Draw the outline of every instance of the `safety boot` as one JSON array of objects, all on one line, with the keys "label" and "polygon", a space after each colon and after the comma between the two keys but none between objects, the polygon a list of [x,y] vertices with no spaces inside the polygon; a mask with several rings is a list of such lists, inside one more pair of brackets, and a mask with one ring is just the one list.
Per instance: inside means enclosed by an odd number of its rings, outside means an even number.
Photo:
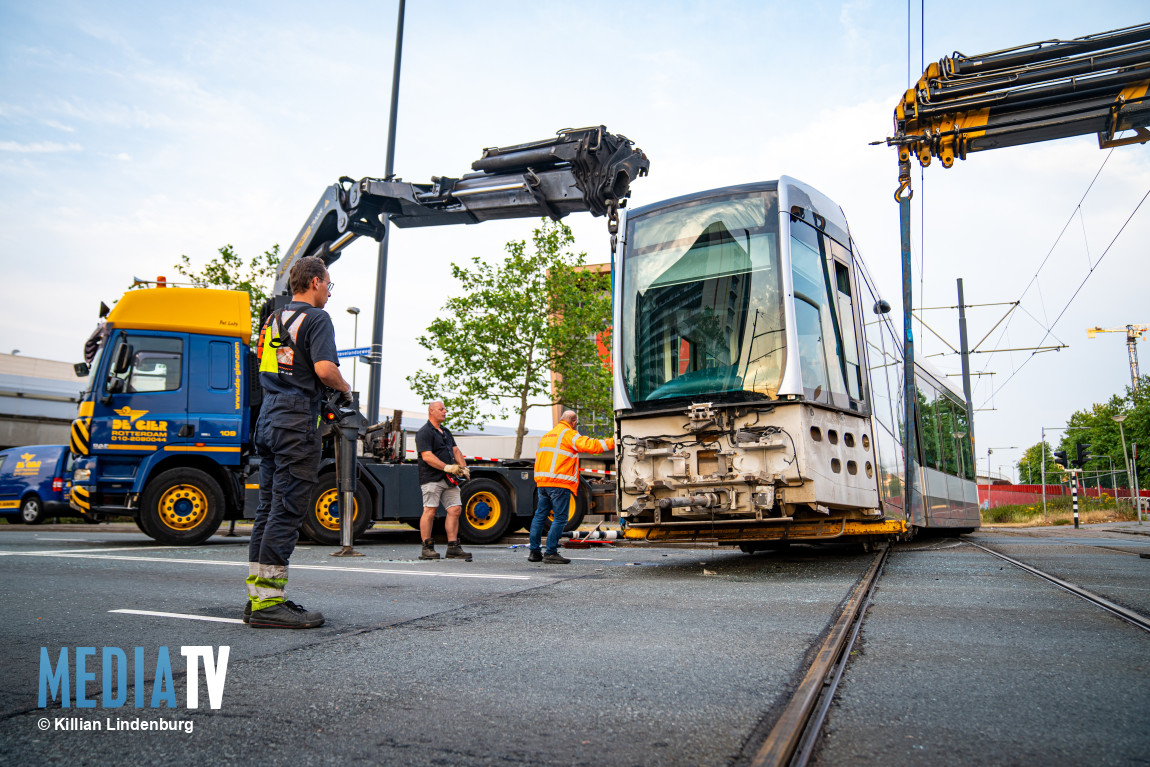
[{"label": "safety boot", "polygon": [[445,557],[449,559],[461,559],[465,561],[472,561],[472,554],[463,550],[458,540],[455,541],[449,541]]},{"label": "safety boot", "polygon": [[433,539],[428,539],[423,541],[422,550],[419,559],[424,560],[435,560],[440,559],[440,555],[434,549],[434,543]]},{"label": "safety boot", "polygon": [[250,619],[252,608],[250,599],[246,601],[243,614],[243,623],[246,624],[250,623]]},{"label": "safety boot", "polygon": [[262,609],[252,611],[249,622],[251,628],[271,628],[304,629],[322,626],[325,620],[321,612],[307,610],[291,601],[285,601]]},{"label": "safety boot", "polygon": [[543,557],[543,563],[552,564],[568,564],[571,560],[561,555],[557,553],[546,553]]}]

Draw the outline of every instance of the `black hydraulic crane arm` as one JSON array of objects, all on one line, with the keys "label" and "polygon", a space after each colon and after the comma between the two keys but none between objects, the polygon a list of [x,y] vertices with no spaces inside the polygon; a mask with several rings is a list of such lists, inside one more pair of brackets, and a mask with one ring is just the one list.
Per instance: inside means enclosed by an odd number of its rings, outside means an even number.
[{"label": "black hydraulic crane arm", "polygon": [[[947,169],[968,153],[1093,133],[1098,134],[1101,148],[1150,141],[1150,97],[1150,23],[1068,40],[1052,40],[974,56],[957,53],[929,65],[915,86],[907,90],[894,111],[894,134],[884,142],[899,149],[900,195],[909,188],[911,155],[925,168],[936,156]],[[1133,135],[1119,136],[1123,131],[1134,131]]]},{"label": "black hydraulic crane arm", "polygon": [[554,138],[511,146],[484,149],[482,157],[471,165],[473,172],[459,178],[433,177],[429,185],[365,177],[358,181],[345,177],[327,188],[278,266],[273,295],[286,292],[291,265],[301,256],[316,255],[330,265],[351,242],[364,235],[381,241],[385,234],[384,219],[399,227],[471,224],[489,220],[542,216],[558,220],[569,213],[587,211],[597,216],[607,216],[610,234],[617,234],[617,212],[629,196],[631,182],[648,173],[649,161],[625,136],[609,133],[604,126],[560,131]]}]

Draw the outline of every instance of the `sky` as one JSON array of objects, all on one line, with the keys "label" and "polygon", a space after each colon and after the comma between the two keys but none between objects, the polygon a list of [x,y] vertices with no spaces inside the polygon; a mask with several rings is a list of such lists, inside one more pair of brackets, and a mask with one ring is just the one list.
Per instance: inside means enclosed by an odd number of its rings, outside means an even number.
[{"label": "sky", "polygon": [[[78,361],[102,300],[110,304],[136,278],[173,278],[181,254],[202,266],[226,243],[246,257],[292,240],[325,188],[340,178],[384,175],[397,8],[396,2],[202,2],[179,4],[0,0],[0,259],[11,282],[0,330],[0,350],[57,360]],[[412,0],[407,4],[395,158],[396,175],[413,182],[464,174],[484,148],[543,139],[564,128],[601,124],[632,139],[651,159],[651,174],[633,184],[632,207],[698,191],[790,175],[815,186],[842,206],[861,254],[897,313],[901,304],[896,158],[893,149],[868,144],[891,134],[893,106],[926,63],[958,51],[971,55],[1053,38],[1073,38],[1146,21],[1141,2],[1036,1],[905,4],[863,0],[847,2],[467,2]],[[914,303],[929,326],[957,347],[957,319],[956,306],[956,278],[963,278],[968,305],[1022,301],[1007,322],[995,328],[1008,305],[969,308],[970,341],[987,351],[1067,344],[1060,352],[975,354],[976,450],[980,468],[1007,473],[1044,427],[1059,427],[1074,412],[1124,390],[1130,377],[1123,334],[1086,337],[1086,327],[1148,323],[1146,249],[1150,231],[1150,159],[1145,145],[1100,151],[1095,136],[979,153],[947,170],[937,163],[914,175]],[[423,410],[404,380],[427,360],[415,339],[456,291],[449,264],[502,257],[507,241],[529,239],[537,220],[392,231],[385,307],[382,409]],[[340,349],[370,343],[378,246],[364,238],[329,270],[336,287],[329,305]],[[566,218],[591,263],[610,260],[605,220],[583,214]],[[926,329],[918,331],[918,351],[945,374],[959,371],[958,359]],[[528,425],[546,429],[550,415],[533,412]],[[358,388],[366,391],[367,367],[355,362]],[[346,307],[362,308],[358,329]]]}]

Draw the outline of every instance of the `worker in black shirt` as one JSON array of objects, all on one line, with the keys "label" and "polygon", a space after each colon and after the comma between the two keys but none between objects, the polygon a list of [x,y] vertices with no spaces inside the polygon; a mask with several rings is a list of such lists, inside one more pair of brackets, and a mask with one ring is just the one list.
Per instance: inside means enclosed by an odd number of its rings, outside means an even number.
[{"label": "worker in black shirt", "polygon": [[436,510],[440,503],[445,507],[447,516],[445,522],[448,544],[445,558],[471,561],[472,555],[461,548],[458,538],[459,520],[462,507],[458,483],[470,478],[464,455],[457,445],[452,434],[443,424],[447,411],[442,401],[436,401],[429,404],[428,421],[416,434],[419,481],[423,497],[423,510],[420,527],[423,544],[420,559],[439,559],[440,555],[434,550],[433,529]]},{"label": "worker in black shirt", "polygon": [[248,603],[244,618],[255,628],[314,628],[323,624],[324,616],[285,599],[289,560],[297,541],[299,528],[317,482],[321,445],[317,429],[323,384],[341,393],[341,404],[351,404],[350,387],[339,371],[332,320],[323,309],[333,288],[324,262],[316,257],[304,257],[293,263],[289,276],[293,299],[284,308],[271,314],[262,328],[260,338],[260,382],[264,392],[256,429],[255,446],[261,458],[259,502],[249,545]]}]

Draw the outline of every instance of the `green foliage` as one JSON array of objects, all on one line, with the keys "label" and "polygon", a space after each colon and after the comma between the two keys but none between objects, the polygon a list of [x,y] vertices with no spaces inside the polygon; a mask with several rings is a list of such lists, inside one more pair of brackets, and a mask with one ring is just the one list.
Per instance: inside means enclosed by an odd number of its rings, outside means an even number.
[{"label": "green foliage", "polygon": [[1045,446],[1040,442],[1028,447],[1018,465],[1019,469],[1020,484],[1041,484],[1043,473],[1043,453],[1045,457],[1045,477],[1048,484],[1060,482],[1064,470],[1054,462],[1053,455],[1054,448],[1046,441]]},{"label": "green foliage", "polygon": [[[452,275],[460,284],[461,294],[448,299],[438,317],[417,341],[429,351],[429,368],[407,378],[413,390],[427,401],[442,399],[447,407],[450,426],[481,425],[488,419],[506,416],[510,410],[519,413],[515,457],[520,456],[528,409],[562,403],[578,408],[610,408],[610,376],[597,361],[595,336],[610,324],[609,278],[578,271],[587,256],[570,251],[574,238],[567,225],[545,219],[533,233],[531,250],[523,240],[506,243],[507,258],[495,266],[474,256],[467,267],[452,263]],[[553,395],[551,370],[558,371],[564,376]]]},{"label": "green foliage", "polygon": [[[1067,422],[1067,427],[1081,427],[1064,433],[1059,449],[1066,450],[1069,458],[1073,461],[1076,443],[1089,443],[1092,458],[1085,470],[1100,479],[1103,487],[1112,487],[1110,466],[1112,460],[1119,486],[1127,486],[1121,435],[1124,431],[1127,455],[1133,460],[1133,446],[1136,442],[1140,448],[1137,464],[1140,487],[1146,488],[1150,479],[1150,411],[1150,376],[1142,376],[1137,392],[1127,385],[1123,395],[1113,395],[1108,402],[1094,404],[1090,408],[1074,413]],[[1121,427],[1112,418],[1116,415],[1127,415]],[[1092,478],[1087,481],[1093,486],[1094,482]]]},{"label": "green foliage", "polygon": [[181,261],[173,267],[178,272],[197,286],[231,290],[246,291],[249,295],[252,320],[253,338],[258,335],[259,317],[262,306],[270,296],[275,274],[280,261],[279,244],[274,244],[271,249],[251,258],[247,265],[229,243],[218,250],[219,255],[211,260],[198,272],[194,270],[190,258],[186,255],[181,255]]}]

